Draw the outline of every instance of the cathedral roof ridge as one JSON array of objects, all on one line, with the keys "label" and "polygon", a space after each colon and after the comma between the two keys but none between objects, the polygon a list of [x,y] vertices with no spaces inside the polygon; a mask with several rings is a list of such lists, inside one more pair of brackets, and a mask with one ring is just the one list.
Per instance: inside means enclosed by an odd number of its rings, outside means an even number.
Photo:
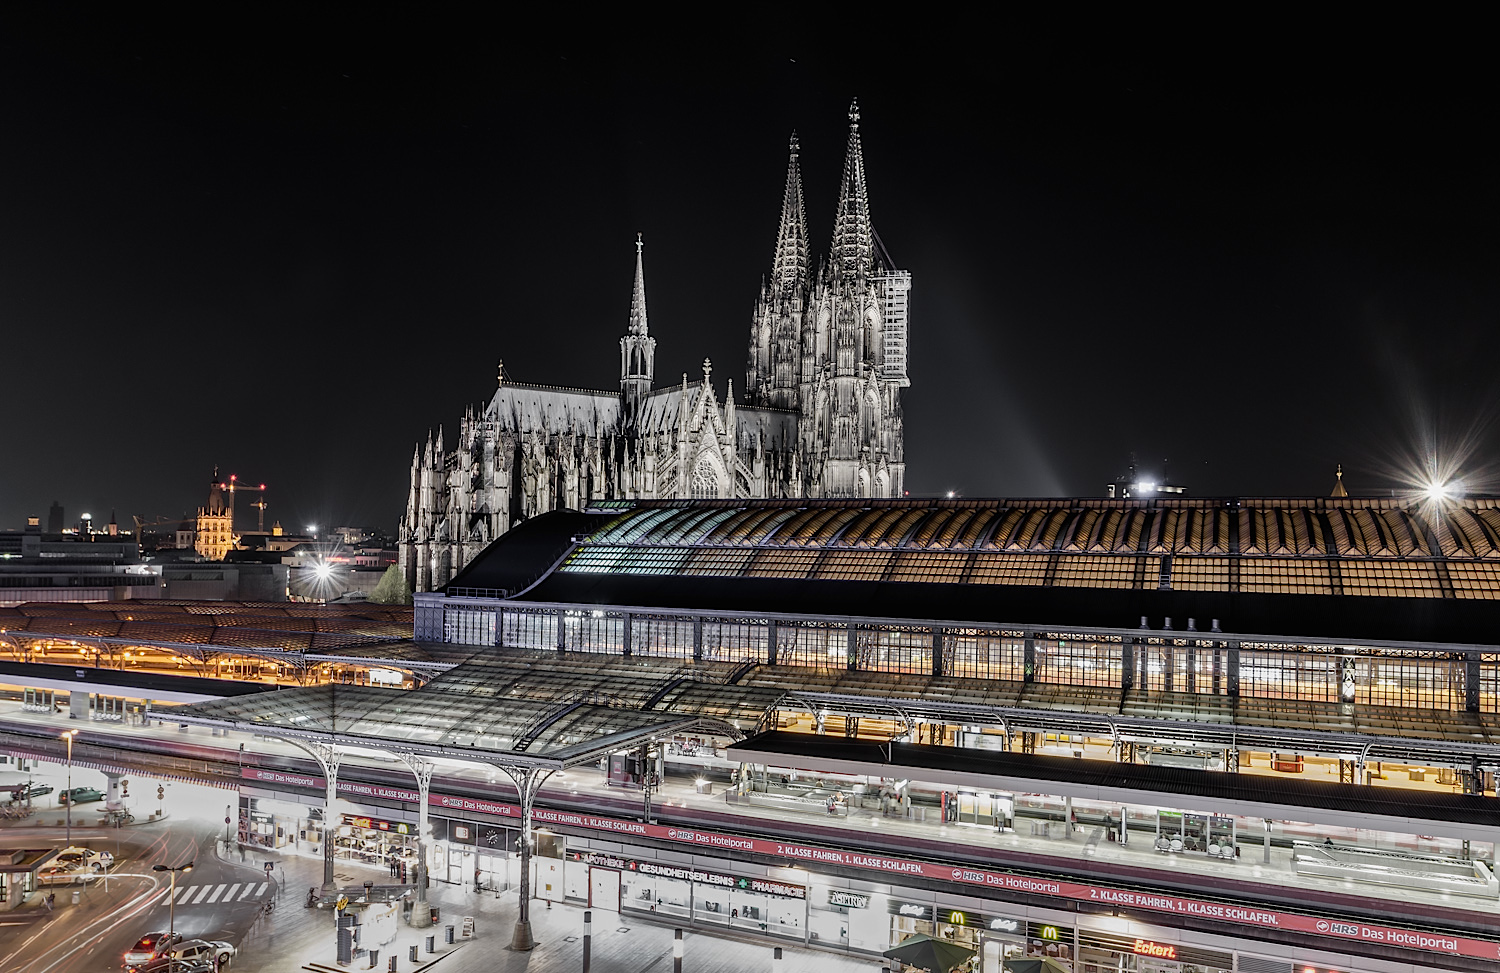
[{"label": "cathedral roof ridge", "polygon": [[552,391],[587,394],[593,396],[600,396],[613,399],[619,397],[619,391],[591,389],[543,384],[515,382],[511,382],[504,386],[504,390],[522,389],[527,390]]}]

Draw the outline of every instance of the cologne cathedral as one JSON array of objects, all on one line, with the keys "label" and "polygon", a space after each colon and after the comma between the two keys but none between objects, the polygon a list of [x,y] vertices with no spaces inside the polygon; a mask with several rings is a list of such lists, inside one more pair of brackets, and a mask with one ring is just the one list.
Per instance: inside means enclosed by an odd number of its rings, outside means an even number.
[{"label": "cologne cathedral", "polygon": [[657,387],[654,372],[655,341],[648,329],[642,246],[639,237],[627,332],[620,339],[620,388],[596,391],[508,382],[501,368],[498,387],[486,407],[464,415],[452,450],[440,432],[414,451],[408,502],[399,529],[400,566],[414,592],[439,588],[509,526],[555,508],[578,508],[610,499],[838,497],[895,497],[903,494],[904,458],[900,390],[906,386],[909,272],[895,268],[871,223],[856,104],[850,111],[850,128],[830,253],[814,267],[804,209],[797,137],[792,135],[783,204],[770,276],[764,281],[752,315],[744,403],[736,405],[732,379],[720,400],[706,359],[699,379]]}]

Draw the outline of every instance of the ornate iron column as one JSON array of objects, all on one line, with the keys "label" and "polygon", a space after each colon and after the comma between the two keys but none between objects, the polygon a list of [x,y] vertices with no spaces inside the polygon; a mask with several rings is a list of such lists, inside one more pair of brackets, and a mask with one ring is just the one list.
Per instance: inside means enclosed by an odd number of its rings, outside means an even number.
[{"label": "ornate iron column", "polygon": [[426,838],[429,832],[429,790],[434,764],[413,754],[398,753],[394,755],[403,762],[413,774],[417,782],[419,799],[418,816],[418,863],[416,876],[417,894],[412,916],[412,926],[419,928],[431,927],[431,912],[428,902],[428,849]]},{"label": "ornate iron column", "polygon": [[527,951],[535,947],[536,943],[532,936],[529,918],[529,905],[531,897],[531,881],[530,870],[533,838],[532,811],[535,795],[554,771],[532,767],[524,768],[496,765],[514,781],[519,796],[522,834],[519,845],[521,870],[518,914],[513,933],[511,948],[520,951]]},{"label": "ornate iron column", "polygon": [[325,893],[332,891],[335,885],[334,872],[334,853],[336,829],[334,818],[334,808],[336,800],[337,775],[342,755],[335,745],[316,742],[311,743],[292,739],[284,739],[289,743],[305,751],[317,761],[325,776],[325,795],[323,849],[324,865],[323,888]]}]

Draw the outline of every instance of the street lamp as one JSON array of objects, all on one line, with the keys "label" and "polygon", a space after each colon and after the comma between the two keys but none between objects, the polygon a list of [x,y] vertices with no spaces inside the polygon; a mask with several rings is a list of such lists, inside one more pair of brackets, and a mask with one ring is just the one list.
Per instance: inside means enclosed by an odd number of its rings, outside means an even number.
[{"label": "street lamp", "polygon": [[67,763],[66,818],[67,822],[66,829],[66,847],[71,847],[71,811],[74,797],[71,784],[71,769],[72,753],[74,737],[78,734],[78,730],[74,729],[61,734],[67,743]]},{"label": "street lamp", "polygon": [[189,862],[185,864],[174,867],[158,864],[153,866],[153,872],[170,872],[169,899],[169,941],[175,933],[175,880],[178,872],[191,872],[194,862]]}]

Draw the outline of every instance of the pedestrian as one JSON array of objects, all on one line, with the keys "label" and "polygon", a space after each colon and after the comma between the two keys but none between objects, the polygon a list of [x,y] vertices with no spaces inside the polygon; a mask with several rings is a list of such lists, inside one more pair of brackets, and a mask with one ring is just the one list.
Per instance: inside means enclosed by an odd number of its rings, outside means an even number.
[{"label": "pedestrian", "polygon": [[55,900],[55,892],[49,892],[45,900],[46,907],[49,913],[53,911]]}]

